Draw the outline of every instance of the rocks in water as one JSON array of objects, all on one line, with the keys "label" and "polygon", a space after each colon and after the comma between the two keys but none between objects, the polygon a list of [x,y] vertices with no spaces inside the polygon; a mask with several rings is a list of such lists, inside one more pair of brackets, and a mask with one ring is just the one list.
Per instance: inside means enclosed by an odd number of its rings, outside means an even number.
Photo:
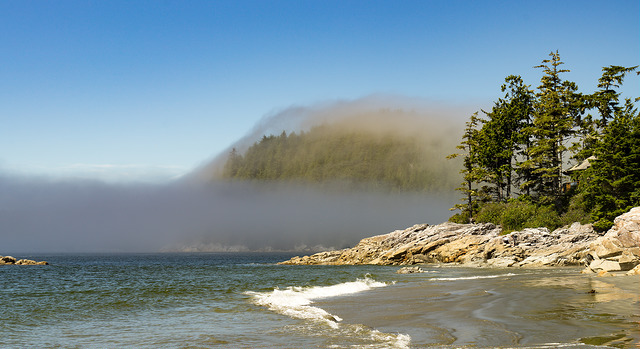
[{"label": "rocks in water", "polygon": [[49,263],[45,261],[41,261],[37,262],[33,260],[25,259],[21,259],[17,260],[15,257],[9,256],[0,256],[0,265],[48,265]]},{"label": "rocks in water", "polygon": [[336,251],[322,252],[309,256],[295,257],[280,264],[322,264],[343,265],[366,264],[389,265],[411,265],[427,263],[454,263],[475,266],[504,267],[532,267],[589,265],[589,269],[584,272],[597,273],[601,271],[611,272],[631,270],[640,263],[640,206],[615,219],[615,226],[604,235],[596,232],[590,224],[582,225],[578,223],[549,232],[548,228],[529,228],[503,235],[501,228],[489,223],[479,224],[460,224],[448,222],[437,225],[419,224],[406,229],[362,239],[355,247]]},{"label": "rocks in water", "polygon": [[396,273],[401,274],[421,273],[422,273],[426,272],[425,271],[419,267],[404,267],[396,271]]},{"label": "rocks in water", "polygon": [[25,259],[21,259],[16,262],[16,265],[48,265],[48,262],[44,261],[40,261],[38,262],[33,260]]},{"label": "rocks in water", "polygon": [[17,260],[14,257],[10,256],[3,256],[5,257],[0,256],[0,264],[15,264]]}]

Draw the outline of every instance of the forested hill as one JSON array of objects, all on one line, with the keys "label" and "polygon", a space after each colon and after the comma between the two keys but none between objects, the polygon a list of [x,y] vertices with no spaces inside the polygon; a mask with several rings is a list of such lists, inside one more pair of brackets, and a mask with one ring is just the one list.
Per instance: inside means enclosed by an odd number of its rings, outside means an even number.
[{"label": "forested hill", "polygon": [[447,150],[441,148],[440,142],[432,141],[415,136],[352,129],[343,129],[338,126],[322,125],[305,132],[265,136],[259,141],[255,143],[243,154],[234,149],[229,153],[222,175],[224,179],[292,181],[318,183],[339,182],[361,187],[375,187],[406,191],[453,190],[459,180],[456,165],[446,161],[443,157]]}]

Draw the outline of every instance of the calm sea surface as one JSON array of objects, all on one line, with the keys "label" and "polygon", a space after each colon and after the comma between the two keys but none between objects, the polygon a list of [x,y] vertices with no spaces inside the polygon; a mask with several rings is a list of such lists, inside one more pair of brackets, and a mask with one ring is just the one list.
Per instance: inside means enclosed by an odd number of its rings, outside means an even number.
[{"label": "calm sea surface", "polygon": [[427,273],[404,275],[395,274],[398,267],[370,266],[281,266],[274,263],[290,258],[291,254],[158,254],[24,255],[18,257],[50,261],[50,266],[0,266],[0,348],[158,348],[420,348],[424,347],[445,348],[472,347],[477,348],[552,348],[557,347],[584,348],[599,347],[640,348],[640,278],[634,276],[599,278],[579,274],[579,269],[567,268],[534,270],[520,269],[482,269],[429,265],[423,267]]}]

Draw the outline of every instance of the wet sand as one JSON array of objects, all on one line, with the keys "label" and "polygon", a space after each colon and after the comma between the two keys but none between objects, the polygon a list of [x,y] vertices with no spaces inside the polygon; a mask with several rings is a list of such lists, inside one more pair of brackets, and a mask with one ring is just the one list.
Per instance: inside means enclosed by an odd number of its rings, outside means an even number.
[{"label": "wet sand", "polygon": [[638,348],[640,341],[640,276],[622,276],[603,278],[580,274],[577,268],[562,268],[529,270],[525,269],[486,269],[424,266],[426,273],[399,276],[395,285],[356,295],[318,301],[317,306],[342,318],[344,323],[361,324],[389,333],[402,333],[411,336],[411,347],[453,347],[468,346],[484,348],[491,347],[581,347],[610,346],[624,348]]}]

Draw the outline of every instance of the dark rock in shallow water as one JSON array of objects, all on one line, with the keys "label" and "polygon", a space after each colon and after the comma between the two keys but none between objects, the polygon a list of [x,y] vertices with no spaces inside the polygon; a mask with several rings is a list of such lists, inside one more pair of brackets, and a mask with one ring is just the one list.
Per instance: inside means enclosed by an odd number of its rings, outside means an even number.
[{"label": "dark rock in shallow water", "polygon": [[592,264],[595,268],[592,272],[604,270],[601,266],[608,265],[609,271],[620,270],[628,270],[639,264],[640,248],[640,206],[615,219],[616,225],[604,236],[596,232],[590,224],[584,225],[577,223],[549,232],[548,228],[529,228],[503,235],[501,228],[491,224],[459,224],[448,222],[437,225],[419,224],[406,229],[363,239],[355,247],[343,250],[318,253],[310,256],[295,257],[280,264],[312,265],[317,264],[342,265],[369,264],[386,265],[412,265],[426,263],[454,263],[472,266],[511,267],[574,266]]}]

